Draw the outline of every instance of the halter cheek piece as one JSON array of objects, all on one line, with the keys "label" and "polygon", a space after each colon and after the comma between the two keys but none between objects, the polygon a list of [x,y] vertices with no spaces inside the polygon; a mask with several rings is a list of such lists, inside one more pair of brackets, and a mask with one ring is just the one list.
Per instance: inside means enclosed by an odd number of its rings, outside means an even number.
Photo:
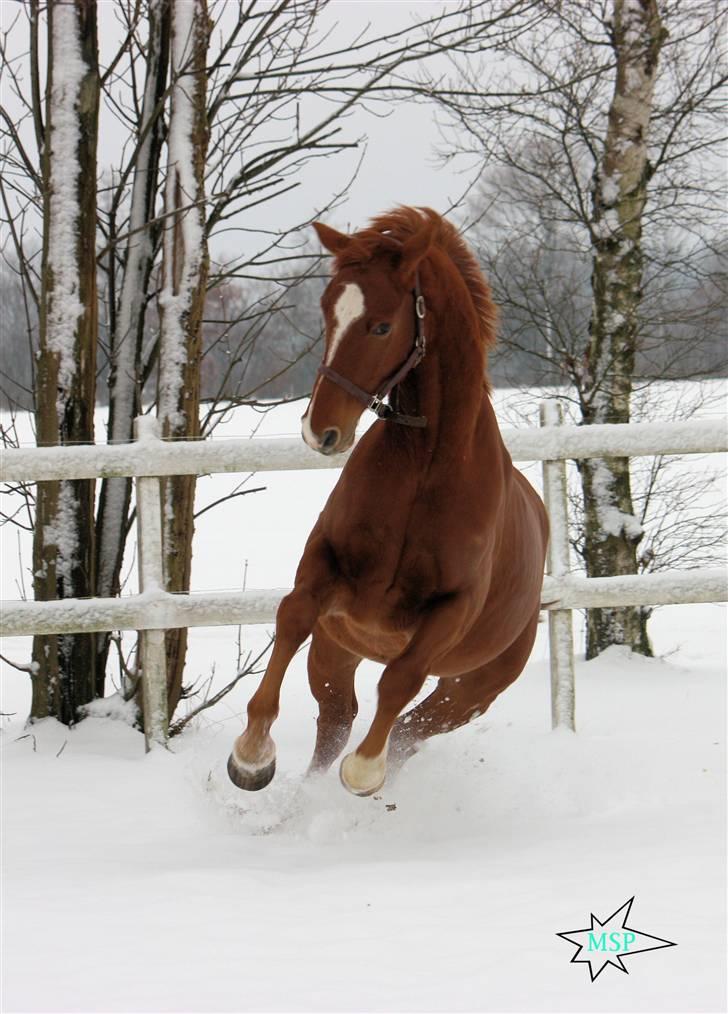
[{"label": "halter cheek piece", "polygon": [[319,368],[318,374],[332,381],[377,415],[381,419],[412,427],[424,428],[427,424],[426,417],[402,414],[384,400],[407,374],[421,362],[426,352],[426,338],[424,332],[424,321],[426,310],[424,298],[420,290],[419,275],[415,274],[415,287],[412,292],[414,304],[415,326],[415,342],[412,350],[403,365],[386,379],[378,391],[373,395],[365,391],[327,365],[322,364]]}]

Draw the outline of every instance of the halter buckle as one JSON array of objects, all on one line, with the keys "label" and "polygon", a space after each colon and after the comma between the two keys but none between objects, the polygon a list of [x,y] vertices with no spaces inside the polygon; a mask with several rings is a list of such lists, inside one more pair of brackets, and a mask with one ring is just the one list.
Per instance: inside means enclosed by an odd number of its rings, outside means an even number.
[{"label": "halter buckle", "polygon": [[426,314],[426,306],[423,294],[416,295],[415,304],[415,312],[418,319],[423,320]]},{"label": "halter buckle", "polygon": [[380,418],[385,418],[392,413],[392,409],[388,404],[384,402],[383,397],[379,395],[373,395],[368,408],[376,414]]}]

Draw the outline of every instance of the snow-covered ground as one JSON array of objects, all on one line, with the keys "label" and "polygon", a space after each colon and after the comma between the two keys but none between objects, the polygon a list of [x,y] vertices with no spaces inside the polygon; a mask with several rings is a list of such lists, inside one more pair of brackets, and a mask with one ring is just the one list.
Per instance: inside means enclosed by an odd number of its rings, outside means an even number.
[{"label": "snow-covered ground", "polygon": [[[173,743],[171,751],[144,756],[141,736],[121,720],[90,718],[71,731],[51,721],[27,728],[28,678],[10,669],[3,671],[3,712],[17,712],[3,727],[3,1011],[717,1011],[725,1009],[725,612],[720,606],[677,606],[658,609],[651,626],[658,659],[646,660],[615,650],[577,668],[577,735],[550,732],[545,624],[525,673],[479,721],[430,744],[371,800],[347,796],[334,773],[313,782],[302,778],[313,745],[315,712],[307,687],[303,651],[289,669],[277,726],[278,774],[266,791],[241,794],[227,780],[224,763],[255,682],[246,681]],[[247,559],[247,587],[290,585],[303,540],[336,477],[336,472],[269,474],[251,480],[267,490],[236,499],[199,517],[194,588],[240,588]],[[678,944],[624,959],[629,975],[608,966],[592,984],[585,965],[569,963],[576,948],[555,934],[589,926],[591,913],[603,920],[634,895],[629,926]],[[210,628],[192,631],[188,679],[211,674],[218,683],[235,669],[236,630]],[[357,680],[362,709],[353,736],[360,737],[372,715],[378,666],[364,664]],[[291,406],[265,417],[261,433],[294,433],[301,406]],[[5,528],[3,597],[17,597],[15,543]],[[235,477],[223,476],[200,482],[200,507],[234,487]],[[265,629],[242,630],[244,651],[263,645]],[[27,652],[27,640],[5,642],[3,652],[20,661]],[[250,419],[237,414],[224,435],[244,435]]]}]

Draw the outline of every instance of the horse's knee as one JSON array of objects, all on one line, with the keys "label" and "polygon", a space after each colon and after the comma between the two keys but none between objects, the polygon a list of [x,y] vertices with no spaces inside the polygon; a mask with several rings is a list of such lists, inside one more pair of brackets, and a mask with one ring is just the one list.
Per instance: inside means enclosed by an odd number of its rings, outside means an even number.
[{"label": "horse's knee", "polygon": [[278,608],[276,616],[276,640],[299,647],[310,634],[317,618],[317,605],[312,595],[308,592],[302,590],[294,589],[294,591],[285,596]]}]

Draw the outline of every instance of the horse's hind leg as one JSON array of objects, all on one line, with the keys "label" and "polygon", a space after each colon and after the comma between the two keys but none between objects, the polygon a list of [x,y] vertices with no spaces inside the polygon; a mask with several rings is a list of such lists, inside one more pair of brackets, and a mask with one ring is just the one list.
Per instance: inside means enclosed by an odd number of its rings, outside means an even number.
[{"label": "horse's hind leg", "polygon": [[520,675],[530,655],[538,621],[538,612],[514,643],[499,656],[488,663],[460,676],[441,678],[433,692],[418,705],[398,719],[392,731],[390,749],[394,765],[401,764],[416,751],[419,744],[432,736],[457,729],[484,713],[500,693]]},{"label": "horse's hind leg", "polygon": [[355,670],[361,659],[340,646],[317,625],[314,629],[312,641],[308,656],[308,674],[311,691],[319,706],[316,743],[308,772],[325,772],[337,758],[346,745],[358,707],[354,687]]},{"label": "horse's hind leg", "polygon": [[399,767],[414,753],[423,741],[433,736],[459,728],[485,712],[499,694],[512,680],[510,679],[496,690],[492,689],[494,677],[503,675],[500,671],[494,672],[490,664],[463,675],[451,678],[441,678],[432,693],[413,709],[400,717],[393,728],[390,743],[390,755],[395,768]]}]

